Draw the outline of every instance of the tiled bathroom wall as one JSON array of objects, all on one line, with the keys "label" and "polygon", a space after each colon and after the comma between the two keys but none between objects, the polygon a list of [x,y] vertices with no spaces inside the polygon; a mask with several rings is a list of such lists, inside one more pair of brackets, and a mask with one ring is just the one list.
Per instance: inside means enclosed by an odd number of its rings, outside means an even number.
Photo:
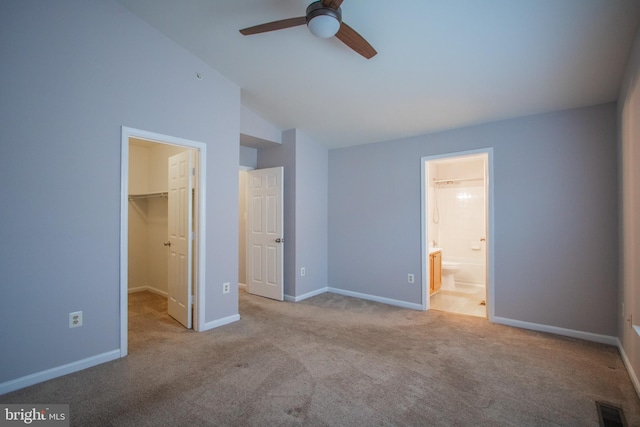
[{"label": "tiled bathroom wall", "polygon": [[436,246],[442,248],[444,261],[460,262],[464,266],[456,276],[456,281],[460,283],[485,284],[486,244],[486,219],[484,173],[484,158],[476,156],[435,162],[430,166],[432,190],[428,199],[429,239],[436,242]]}]

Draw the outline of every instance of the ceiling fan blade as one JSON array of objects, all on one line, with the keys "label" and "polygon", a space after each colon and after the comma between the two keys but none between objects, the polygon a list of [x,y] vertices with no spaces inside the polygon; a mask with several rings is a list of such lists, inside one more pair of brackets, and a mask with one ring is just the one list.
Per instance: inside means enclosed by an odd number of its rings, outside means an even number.
[{"label": "ceiling fan blade", "polygon": [[303,17],[290,18],[258,25],[239,30],[243,35],[250,35],[267,32],[284,29],[301,25],[306,24],[306,16],[301,16]]},{"label": "ceiling fan blade", "polygon": [[340,28],[335,36],[349,47],[367,59],[371,58],[377,54],[377,52],[364,38],[349,26],[342,21]]},{"label": "ceiling fan blade", "polygon": [[344,0],[322,0],[322,3],[323,7],[331,8],[332,9],[337,10],[341,5],[343,1]]}]

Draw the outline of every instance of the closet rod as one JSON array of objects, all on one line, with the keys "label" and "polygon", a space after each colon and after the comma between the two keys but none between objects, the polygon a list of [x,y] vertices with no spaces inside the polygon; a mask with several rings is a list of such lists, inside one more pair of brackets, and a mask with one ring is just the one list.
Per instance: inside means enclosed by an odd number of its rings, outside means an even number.
[{"label": "closet rod", "polygon": [[129,199],[130,201],[132,200],[143,199],[160,197],[161,198],[167,198],[168,194],[168,192],[154,192],[156,193],[151,193],[139,194],[129,195]]}]

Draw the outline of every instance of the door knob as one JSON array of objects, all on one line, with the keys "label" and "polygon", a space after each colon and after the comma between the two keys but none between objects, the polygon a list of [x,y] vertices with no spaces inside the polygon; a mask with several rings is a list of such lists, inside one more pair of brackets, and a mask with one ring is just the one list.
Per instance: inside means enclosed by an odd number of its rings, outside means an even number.
[{"label": "door knob", "polygon": [[278,238],[274,241],[277,243],[283,243],[284,241],[284,239],[282,238]]},{"label": "door knob", "polygon": [[171,246],[171,242],[169,241],[165,241],[163,244],[163,245],[168,247]]}]

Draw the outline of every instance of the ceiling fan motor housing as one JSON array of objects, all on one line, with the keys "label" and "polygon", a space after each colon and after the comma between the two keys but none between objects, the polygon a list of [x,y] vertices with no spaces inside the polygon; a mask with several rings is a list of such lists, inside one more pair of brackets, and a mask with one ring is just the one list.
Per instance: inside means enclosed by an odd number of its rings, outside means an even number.
[{"label": "ceiling fan motor housing", "polygon": [[337,32],[339,30],[342,19],[341,8],[334,9],[323,6],[321,1],[316,1],[309,5],[306,10],[306,19],[307,25],[312,33],[317,36],[323,38],[328,38],[334,36]]}]

